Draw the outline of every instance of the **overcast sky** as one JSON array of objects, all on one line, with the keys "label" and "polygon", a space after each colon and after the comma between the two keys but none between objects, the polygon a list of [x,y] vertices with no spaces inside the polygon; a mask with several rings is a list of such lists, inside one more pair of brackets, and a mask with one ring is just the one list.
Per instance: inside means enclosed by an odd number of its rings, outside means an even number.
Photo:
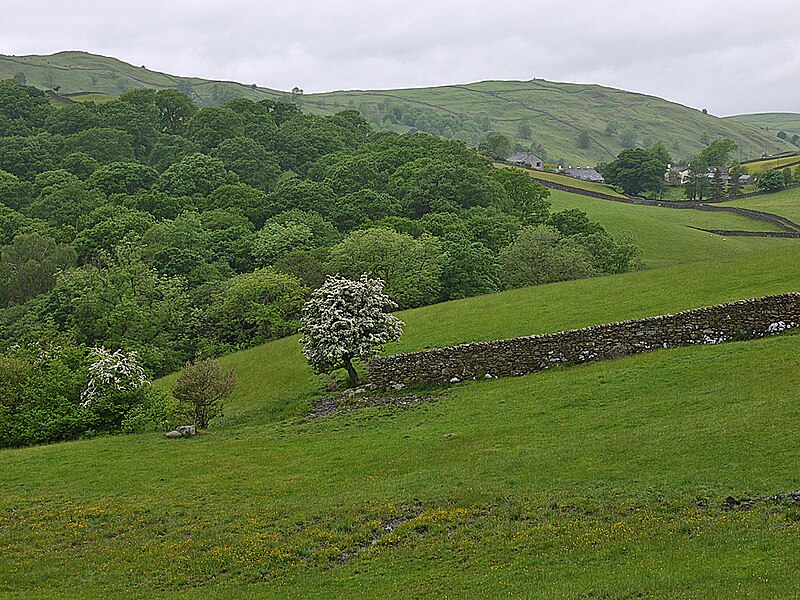
[{"label": "overcast sky", "polygon": [[655,95],[719,115],[769,111],[800,112],[800,2],[796,0],[670,0],[583,0],[561,1],[389,0],[226,0],[74,0],[65,3],[52,0],[4,1],[0,54],[47,54],[62,50],[85,50],[177,75],[232,80],[286,90],[298,85],[308,93],[317,91],[411,87],[470,82],[487,79],[543,79],[599,84]]}]

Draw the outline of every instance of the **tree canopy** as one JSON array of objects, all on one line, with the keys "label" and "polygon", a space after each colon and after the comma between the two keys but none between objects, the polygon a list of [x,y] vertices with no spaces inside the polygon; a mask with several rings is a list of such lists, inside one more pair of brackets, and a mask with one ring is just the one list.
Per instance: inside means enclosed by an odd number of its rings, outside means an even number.
[{"label": "tree canopy", "polygon": [[643,193],[660,194],[665,188],[665,175],[668,164],[659,149],[633,149],[623,150],[615,161],[597,166],[607,183],[620,186],[627,195],[639,195]]}]

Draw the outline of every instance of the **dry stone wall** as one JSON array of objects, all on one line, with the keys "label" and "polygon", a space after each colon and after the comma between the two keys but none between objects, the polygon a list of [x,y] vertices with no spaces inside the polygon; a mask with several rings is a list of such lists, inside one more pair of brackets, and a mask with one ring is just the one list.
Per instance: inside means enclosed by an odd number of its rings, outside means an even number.
[{"label": "dry stone wall", "polygon": [[435,383],[489,377],[518,376],[560,365],[581,363],[645,352],[650,350],[702,344],[716,344],[731,340],[754,339],[777,333],[800,325],[800,292],[740,301],[685,311],[673,314],[607,324],[557,333],[462,345],[372,359],[368,368],[370,382],[382,386],[428,382]]}]

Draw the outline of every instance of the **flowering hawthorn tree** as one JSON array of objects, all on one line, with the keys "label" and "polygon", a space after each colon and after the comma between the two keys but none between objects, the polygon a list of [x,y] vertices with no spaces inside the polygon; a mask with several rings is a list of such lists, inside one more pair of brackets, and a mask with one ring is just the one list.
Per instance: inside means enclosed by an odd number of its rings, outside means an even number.
[{"label": "flowering hawthorn tree", "polygon": [[90,407],[95,398],[104,391],[109,389],[122,392],[139,388],[149,382],[144,370],[138,363],[138,356],[135,351],[127,352],[120,349],[112,352],[104,347],[95,347],[89,351],[94,360],[88,369],[90,378],[86,387],[81,394],[81,407],[86,408]]},{"label": "flowering hawthorn tree", "polygon": [[330,276],[320,288],[314,291],[304,307],[300,330],[303,335],[300,341],[304,345],[303,352],[308,362],[317,373],[328,373],[340,368],[346,369],[351,387],[359,384],[359,378],[352,361],[367,359],[378,354],[386,343],[399,340],[404,323],[388,312],[398,306],[383,291],[384,282],[379,279],[369,279],[365,273],[357,282],[338,276]]}]

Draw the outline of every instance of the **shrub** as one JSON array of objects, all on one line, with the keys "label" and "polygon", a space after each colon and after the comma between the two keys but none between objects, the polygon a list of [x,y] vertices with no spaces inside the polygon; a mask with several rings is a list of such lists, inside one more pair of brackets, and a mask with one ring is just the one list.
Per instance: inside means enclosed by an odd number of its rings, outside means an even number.
[{"label": "shrub", "polygon": [[178,400],[180,412],[193,419],[193,423],[197,428],[206,429],[211,419],[221,415],[222,406],[224,402],[234,390],[236,383],[236,375],[234,370],[224,371],[217,359],[196,359],[187,363],[179,374],[172,392],[173,396]]}]

